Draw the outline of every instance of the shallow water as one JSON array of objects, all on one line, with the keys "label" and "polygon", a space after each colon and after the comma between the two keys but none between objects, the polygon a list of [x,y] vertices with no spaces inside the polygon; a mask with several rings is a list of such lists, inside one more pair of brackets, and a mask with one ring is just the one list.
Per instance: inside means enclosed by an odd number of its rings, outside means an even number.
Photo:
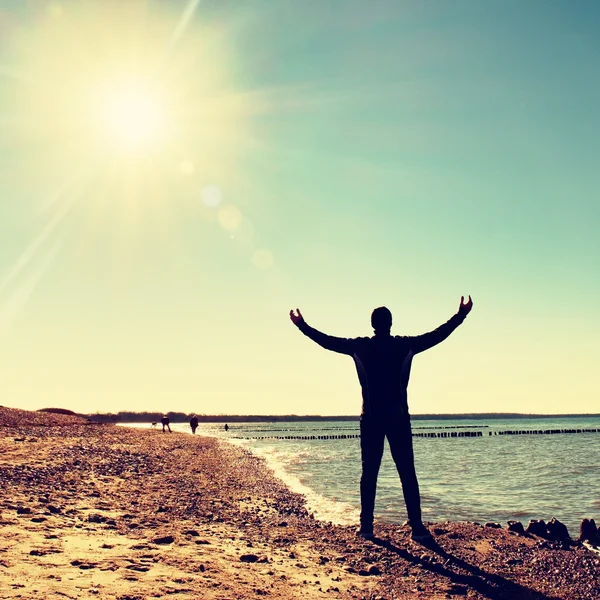
[{"label": "shallow water", "polygon": [[[600,433],[533,435],[493,435],[506,430],[588,429],[600,427],[600,417],[566,418],[413,421],[413,433],[461,431],[481,432],[481,437],[433,438],[414,437],[415,460],[422,498],[423,518],[430,521],[463,520],[480,522],[518,520],[526,524],[529,519],[549,519],[555,517],[567,525],[572,536],[577,536],[580,520],[585,517],[600,519]],[[359,509],[360,448],[359,439],[265,439],[269,436],[306,436],[355,435],[359,434],[357,422],[311,422],[307,423],[276,423],[232,424],[226,433],[222,424],[200,424],[198,433],[226,438],[264,457],[277,475],[293,489],[305,495],[310,509],[318,518],[339,523],[356,523]],[[376,521],[402,523],[406,517],[400,482],[386,444],[378,482]],[[188,424],[173,424],[172,429],[190,432]]]}]

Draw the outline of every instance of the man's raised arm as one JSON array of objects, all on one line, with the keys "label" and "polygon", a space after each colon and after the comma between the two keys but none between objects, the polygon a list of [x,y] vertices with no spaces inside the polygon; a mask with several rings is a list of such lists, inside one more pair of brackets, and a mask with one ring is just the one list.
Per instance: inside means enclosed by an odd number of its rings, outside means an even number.
[{"label": "man's raised arm", "polygon": [[472,309],[473,303],[470,296],[465,304],[463,295],[461,299],[458,312],[445,323],[439,327],[432,331],[421,335],[410,338],[412,350],[415,354],[428,349],[438,344],[443,341],[461,324]]},{"label": "man's raised arm", "polygon": [[291,309],[289,314],[291,321],[295,324],[302,333],[321,346],[325,349],[344,354],[352,355],[354,351],[354,341],[353,339],[330,336],[319,331],[308,325],[305,321],[299,309],[296,309],[296,313]]}]

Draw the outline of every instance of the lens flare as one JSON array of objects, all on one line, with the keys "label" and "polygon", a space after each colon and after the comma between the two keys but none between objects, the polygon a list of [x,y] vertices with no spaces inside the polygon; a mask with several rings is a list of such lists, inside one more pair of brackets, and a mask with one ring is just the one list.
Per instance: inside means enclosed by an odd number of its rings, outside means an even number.
[{"label": "lens flare", "polygon": [[223,229],[232,232],[236,231],[240,227],[242,220],[242,216],[240,211],[235,206],[229,205],[220,209],[218,216],[218,220]]},{"label": "lens flare", "polygon": [[222,198],[222,192],[218,186],[212,185],[208,185],[203,187],[200,193],[202,201],[205,205],[211,207],[215,207],[221,204]]}]

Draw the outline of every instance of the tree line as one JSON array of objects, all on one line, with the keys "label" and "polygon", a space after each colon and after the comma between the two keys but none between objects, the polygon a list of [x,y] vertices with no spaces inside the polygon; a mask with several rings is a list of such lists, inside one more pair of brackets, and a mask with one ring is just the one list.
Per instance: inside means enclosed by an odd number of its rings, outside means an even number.
[{"label": "tree line", "polygon": [[[265,422],[270,423],[283,422],[358,421],[360,417],[355,415],[322,416],[318,415],[211,415],[171,411],[164,413],[147,411],[143,412],[127,411],[120,411],[116,413],[98,413],[81,415],[95,422],[120,423],[145,423],[159,422],[165,413],[173,423],[182,422],[188,422],[195,415],[200,423],[232,423]],[[461,414],[420,414],[412,415],[412,420],[449,420],[470,419],[474,420],[495,419],[522,419],[545,418],[569,418],[598,417],[598,414],[532,414],[510,413],[463,413]]]}]

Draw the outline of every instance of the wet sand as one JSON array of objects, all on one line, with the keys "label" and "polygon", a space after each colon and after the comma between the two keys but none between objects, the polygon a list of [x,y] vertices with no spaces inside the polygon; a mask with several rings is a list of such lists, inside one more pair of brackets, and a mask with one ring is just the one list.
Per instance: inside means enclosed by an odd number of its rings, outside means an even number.
[{"label": "wet sand", "polygon": [[289,491],[269,470],[262,460],[222,440],[178,433],[164,434],[155,429],[139,430],[87,423],[80,418],[0,408],[0,599],[93,598],[132,600],[176,597],[185,599],[326,598],[410,598],[587,599],[600,598],[600,556],[580,545],[566,545],[472,523],[429,524],[437,543],[427,547],[410,540],[406,525],[378,526],[374,542],[357,539],[352,528],[318,522],[307,513],[302,497]]}]

